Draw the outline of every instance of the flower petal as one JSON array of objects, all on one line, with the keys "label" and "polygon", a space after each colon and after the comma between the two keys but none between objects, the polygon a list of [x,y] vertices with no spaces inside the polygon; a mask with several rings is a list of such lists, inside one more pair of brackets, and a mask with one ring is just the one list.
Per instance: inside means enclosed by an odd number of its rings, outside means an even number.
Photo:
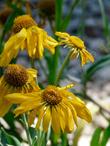
[{"label": "flower petal", "polygon": [[13,104],[11,104],[8,102],[4,100],[1,104],[0,102],[0,117],[3,117],[9,110],[12,105]]},{"label": "flower petal", "polygon": [[58,35],[56,36],[63,38],[61,39],[66,39],[71,36],[67,33],[62,32],[64,33],[61,32],[56,32],[55,35]]},{"label": "flower petal", "polygon": [[15,35],[14,35],[11,37],[9,39],[5,44],[4,49],[1,55],[0,56],[0,66],[7,66],[10,62],[12,59],[16,57],[18,53],[22,43],[23,43],[27,36],[27,34],[26,29],[23,28],[20,32]]},{"label": "flower petal", "polygon": [[67,107],[66,108],[67,111],[64,113],[67,115],[66,122],[66,127],[65,128],[66,132],[72,132],[74,128],[74,122],[71,110]]},{"label": "flower petal", "polygon": [[74,97],[74,98],[71,102],[76,111],[78,116],[83,119],[87,121],[87,122],[91,122],[92,121],[92,117],[90,112],[83,101],[76,97]]},{"label": "flower petal", "polygon": [[37,111],[37,109],[35,109],[29,113],[28,120],[29,125],[32,125],[36,117]]},{"label": "flower petal", "polygon": [[41,129],[42,127],[42,122],[44,121],[42,121],[47,108],[44,106],[42,106],[39,111],[38,121],[36,127],[37,129]]},{"label": "flower petal", "polygon": [[47,133],[49,126],[49,125],[51,121],[51,114],[49,106],[46,110],[46,111],[43,118],[43,128]]},{"label": "flower petal", "polygon": [[55,52],[55,48],[58,44],[58,42],[56,40],[49,36],[48,35],[44,41],[44,47],[47,48],[53,55]]},{"label": "flower petal", "polygon": [[63,133],[65,129],[65,123],[66,117],[64,112],[61,107],[56,108],[58,109],[59,118],[60,124],[60,126],[62,130]]},{"label": "flower petal", "polygon": [[71,43],[75,45],[73,46],[76,46],[78,48],[85,48],[84,42],[79,38],[75,36],[70,36]]},{"label": "flower petal", "polygon": [[57,109],[54,107],[52,107],[52,127],[55,133],[59,133],[60,131],[60,123]]}]

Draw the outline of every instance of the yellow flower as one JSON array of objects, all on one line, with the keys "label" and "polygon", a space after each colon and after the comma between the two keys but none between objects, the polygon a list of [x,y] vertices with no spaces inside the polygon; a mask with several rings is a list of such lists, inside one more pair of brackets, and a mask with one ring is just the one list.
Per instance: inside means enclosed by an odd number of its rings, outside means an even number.
[{"label": "yellow flower", "polygon": [[0,56],[0,66],[7,66],[14,57],[15,59],[18,54],[20,49],[22,50],[26,49],[28,53],[29,57],[34,58],[43,58],[44,48],[47,48],[53,55],[55,51],[55,47],[58,45],[57,41],[52,38],[53,37],[48,36],[47,32],[37,26],[34,20],[28,15],[22,15],[24,16],[20,16],[15,19],[13,27],[13,31],[14,33],[5,44],[4,47],[4,49],[1,55]]},{"label": "yellow flower", "polygon": [[[36,75],[37,71],[33,69],[29,68],[30,69],[25,69],[23,66],[19,65],[10,64],[6,69],[4,74],[0,79],[0,116],[4,116],[8,111],[12,104],[6,101],[4,98],[5,95],[11,93],[27,93],[38,90],[38,86],[36,84]],[[22,98],[21,100],[23,100]]]},{"label": "yellow flower", "polygon": [[79,56],[80,54],[81,58],[81,64],[83,65],[88,61],[94,62],[94,57],[87,51],[83,41],[79,38],[75,36],[70,36],[68,33],[56,32],[56,35],[61,39],[60,43],[61,45],[65,45],[65,47],[68,47],[72,49],[72,53],[71,51],[72,55],[71,53],[71,58],[73,58],[73,59]]},{"label": "yellow flower", "polygon": [[[58,87],[50,85],[43,90],[41,90],[37,92],[26,94],[21,94],[17,93],[9,94],[6,96],[5,95],[5,99],[12,103],[16,103],[16,100],[19,101],[20,105],[16,108],[14,112],[16,115],[17,116],[20,114],[22,114],[28,111],[30,111],[29,116],[29,120],[31,123],[35,119],[36,115],[37,112],[38,116],[37,128],[43,128],[43,130],[47,132],[48,130],[49,125],[52,125],[52,127],[55,133],[59,133],[61,128],[62,132],[66,131],[67,132],[72,132],[72,131],[74,128],[74,122],[77,126],[77,116],[87,121],[87,122],[91,122],[92,119],[90,111],[87,108],[84,102],[82,101],[71,92],[67,91],[67,88],[69,88],[73,86],[74,85],[69,85],[65,87]],[[19,100],[22,99],[23,98],[27,98],[25,101]]]}]

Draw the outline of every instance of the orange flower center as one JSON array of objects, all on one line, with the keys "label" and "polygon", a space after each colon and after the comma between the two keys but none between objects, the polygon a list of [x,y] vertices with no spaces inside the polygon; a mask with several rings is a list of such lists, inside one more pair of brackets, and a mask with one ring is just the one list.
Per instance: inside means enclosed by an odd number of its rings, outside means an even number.
[{"label": "orange flower center", "polygon": [[23,66],[19,65],[17,65],[11,64],[13,65],[9,65],[5,71],[4,76],[5,81],[10,85],[16,87],[21,87],[26,84],[26,83],[28,79],[28,75],[26,70]]},{"label": "orange flower center", "polygon": [[23,16],[19,16],[14,20],[13,31],[14,33],[18,33],[22,28],[26,28],[26,29],[34,25],[37,25],[36,22],[32,19],[33,18],[28,15],[21,15]]},{"label": "orange flower center", "polygon": [[42,98],[43,96],[43,100],[47,102],[47,104],[51,105],[55,105],[59,104],[62,100],[62,97],[61,97],[59,92],[57,88],[58,87],[53,86],[49,86],[44,90],[43,94]]}]

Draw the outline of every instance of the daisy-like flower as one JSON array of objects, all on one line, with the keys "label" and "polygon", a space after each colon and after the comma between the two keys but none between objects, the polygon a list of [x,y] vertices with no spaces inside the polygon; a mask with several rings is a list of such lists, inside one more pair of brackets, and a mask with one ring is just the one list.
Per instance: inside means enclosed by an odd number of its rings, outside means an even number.
[{"label": "daisy-like flower", "polygon": [[0,56],[0,66],[7,66],[14,57],[15,59],[18,54],[20,49],[22,50],[26,49],[28,53],[29,57],[34,58],[34,59],[37,58],[39,59],[43,57],[44,49],[45,48],[47,48],[53,55],[55,51],[55,48],[58,44],[58,42],[52,38],[53,37],[48,36],[47,32],[37,26],[36,22],[28,15],[21,15],[23,16],[19,16],[15,19],[13,27],[13,31],[14,33],[5,44],[4,47],[4,49],[1,55]]},{"label": "daisy-like flower", "polygon": [[[77,97],[71,92],[67,91],[67,88],[69,88],[73,86],[74,85],[69,85],[65,87],[58,87],[50,85],[49,85],[43,90],[41,90],[37,92],[26,94],[21,94],[17,93],[9,94],[6,96],[5,95],[5,99],[12,103],[16,102],[16,98],[19,99],[19,100],[20,105],[16,108],[14,112],[16,115],[17,116],[20,114],[22,114],[28,111],[30,111],[29,115],[29,119],[30,123],[32,123],[36,116],[36,112],[38,115],[37,129],[38,128],[43,128],[43,130],[47,132],[50,125],[52,125],[52,127],[55,133],[59,133],[61,129],[63,133],[64,131],[68,132],[72,132],[74,128],[74,124],[75,122],[77,126],[77,116],[87,121],[87,122],[91,122],[92,119],[90,111],[87,108],[84,102]],[[21,98],[27,98],[26,101],[20,101]]]},{"label": "daisy-like flower", "polygon": [[60,44],[66,46],[64,47],[69,47],[71,50],[72,48],[71,53],[71,58],[73,58],[73,59],[79,56],[79,54],[81,58],[81,62],[82,66],[88,61],[94,62],[94,57],[87,51],[83,41],[79,38],[75,36],[71,36],[67,33],[58,32],[54,33],[61,39]]},{"label": "daisy-like flower", "polygon": [[[8,111],[12,104],[6,101],[4,98],[5,95],[11,93],[28,93],[33,91],[37,91],[39,89],[37,85],[36,84],[36,75],[37,71],[33,69],[29,68],[30,69],[25,69],[23,66],[15,64],[10,64],[6,69],[4,74],[0,79],[0,116],[4,116]],[[26,99],[22,99],[19,101],[24,100]]]}]

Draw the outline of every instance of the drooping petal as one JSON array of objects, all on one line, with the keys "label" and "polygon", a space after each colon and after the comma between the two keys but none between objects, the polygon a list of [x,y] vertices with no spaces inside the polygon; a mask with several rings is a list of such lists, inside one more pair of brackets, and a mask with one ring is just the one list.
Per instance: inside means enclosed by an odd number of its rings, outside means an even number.
[{"label": "drooping petal", "polygon": [[0,117],[3,117],[9,110],[12,105],[12,104],[8,102],[3,100],[1,104],[0,102]]},{"label": "drooping petal", "polygon": [[69,107],[66,106],[65,115],[67,115],[66,122],[65,131],[70,133],[71,132],[73,131],[74,127],[74,122],[73,118],[72,113]]},{"label": "drooping petal", "polygon": [[47,108],[43,118],[43,127],[44,131],[46,131],[47,133],[49,126],[49,125],[51,121],[51,115],[50,108],[48,106]]},{"label": "drooping petal", "polygon": [[67,107],[69,107],[69,109],[70,109],[73,116],[73,118],[75,122],[76,126],[78,126],[77,118],[77,114],[74,107],[73,107],[69,101],[68,103],[65,99],[65,102],[64,102]]},{"label": "drooping petal", "polygon": [[59,133],[60,131],[60,124],[59,117],[57,112],[58,112],[56,108],[54,107],[52,107],[52,127],[55,133]]},{"label": "drooping petal", "polygon": [[70,57],[72,58],[70,59],[74,59],[78,57],[79,53],[77,49],[75,48],[72,52]]},{"label": "drooping petal", "polygon": [[83,52],[87,57],[88,60],[92,62],[94,62],[94,57],[85,49],[84,48]]},{"label": "drooping petal", "polygon": [[27,36],[27,34],[26,29],[23,28],[20,32],[15,35],[14,35],[11,37],[9,39],[6,43],[4,47],[4,49],[1,55],[0,56],[0,66],[7,66],[9,64],[12,59],[16,57],[18,53],[22,43],[23,43]]},{"label": "drooping petal", "polygon": [[42,106],[39,111],[38,121],[36,127],[37,129],[42,128],[42,124],[44,115],[47,109],[45,106]]},{"label": "drooping petal", "polygon": [[37,109],[35,109],[29,113],[28,120],[29,125],[32,125],[35,119],[37,113]]},{"label": "drooping petal", "polygon": [[33,53],[34,45],[33,47],[34,43],[33,40],[32,42],[33,38],[31,29],[28,29],[27,32],[27,37],[26,41],[27,45],[27,48],[26,48],[30,57],[32,57]]},{"label": "drooping petal", "polygon": [[58,113],[59,117],[60,125],[62,132],[64,132],[65,128],[66,123],[65,125],[66,116],[62,108],[62,107],[59,106],[57,109],[58,109]]},{"label": "drooping petal", "polygon": [[82,66],[85,65],[86,62],[88,61],[86,56],[81,50],[80,52],[81,60],[81,64]]},{"label": "drooping petal", "polygon": [[42,58],[43,56],[44,49],[43,44],[43,32],[41,31],[42,32],[38,31],[37,44],[37,48],[36,53],[37,55],[37,52],[39,57],[37,58]]},{"label": "drooping petal", "polygon": [[87,122],[91,122],[92,121],[92,117],[90,112],[83,101],[76,97],[75,96],[71,102],[76,111],[78,116],[83,119],[87,121]]},{"label": "drooping petal", "polygon": [[49,36],[48,35],[44,41],[44,47],[47,48],[53,55],[55,52],[55,48],[58,44],[58,42],[56,40]]}]

